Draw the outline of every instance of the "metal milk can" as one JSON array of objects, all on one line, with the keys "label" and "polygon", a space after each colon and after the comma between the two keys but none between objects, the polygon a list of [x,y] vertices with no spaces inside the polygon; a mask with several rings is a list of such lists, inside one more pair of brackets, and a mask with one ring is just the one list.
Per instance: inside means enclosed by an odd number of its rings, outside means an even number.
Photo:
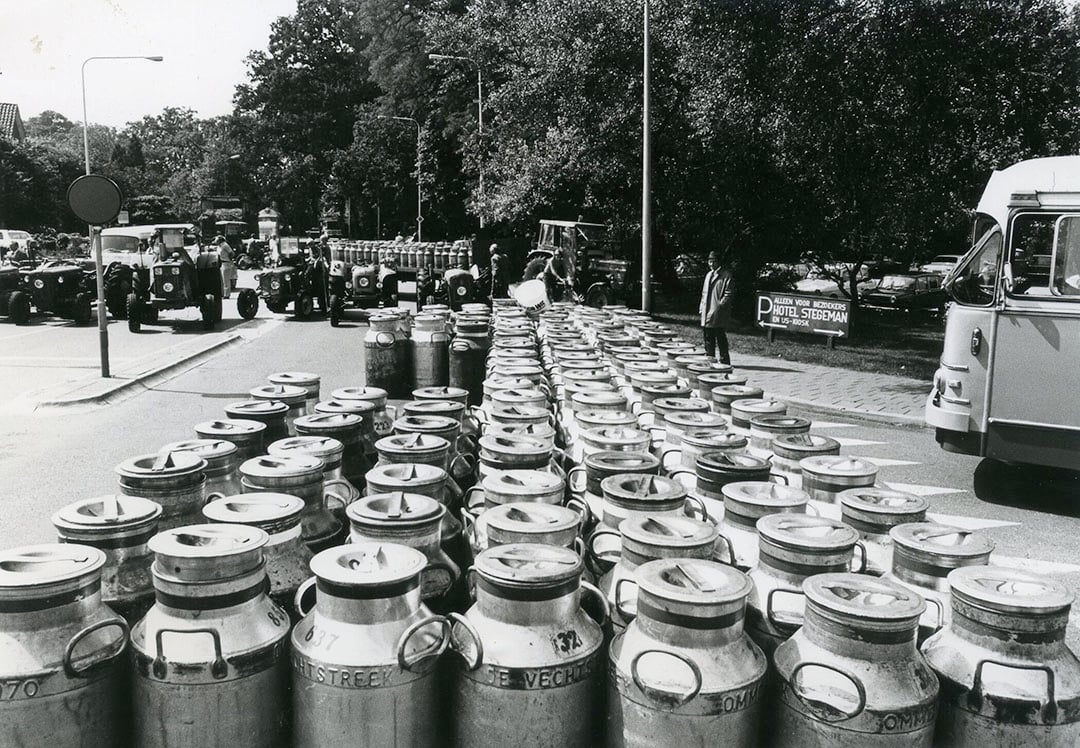
[{"label": "metal milk can", "polygon": [[774,652],[774,662],[783,690],[774,722],[773,744],[779,748],[839,746],[932,746],[939,682],[915,646],[916,625],[926,605],[918,595],[894,583],[864,575],[842,573],[816,575],[803,582],[806,604],[804,626]]},{"label": "metal milk can", "polygon": [[785,415],[787,410],[787,404],[781,401],[761,398],[750,398],[732,401],[731,406],[731,431],[751,438],[751,421],[755,418],[768,415],[777,416]]},{"label": "metal milk can", "polygon": [[513,387],[494,391],[487,409],[493,412],[508,408],[526,406],[546,408],[550,407],[548,394],[540,388]]},{"label": "metal milk can", "polygon": [[161,532],[149,541],[156,558],[152,568],[157,602],[131,632],[134,667],[133,709],[136,745],[154,747],[209,745],[259,748],[289,745],[289,714],[287,641],[290,625],[289,615],[271,600],[262,550],[268,535],[257,527],[203,524]]},{"label": "metal milk can", "polygon": [[72,543],[27,546],[0,551],[0,682],[4,692],[0,704],[0,746],[42,746],[95,748],[128,744],[124,654],[128,641],[128,625],[105,605],[101,596],[101,571],[106,563],[105,553],[95,548]]},{"label": "metal milk can", "polygon": [[565,482],[562,477],[545,471],[533,470],[508,470],[496,472],[486,477],[477,485],[469,489],[466,493],[463,510],[475,518],[485,511],[501,505],[520,502],[555,504],[562,504],[565,497]]},{"label": "metal milk can", "polygon": [[787,415],[760,415],[752,418],[750,422],[749,453],[769,460],[774,456],[773,443],[777,437],[804,434],[808,434],[812,424],[808,419]]},{"label": "metal milk can", "polygon": [[536,424],[507,424],[495,423],[490,425],[484,430],[485,435],[498,436],[524,436],[539,440],[549,449],[555,450],[556,432],[554,427],[548,423]]},{"label": "metal milk can", "polygon": [[402,463],[413,463],[433,465],[445,470],[449,468],[449,460],[450,444],[446,439],[439,436],[422,433],[403,433],[381,438],[376,443],[376,448],[379,454],[378,465]]},{"label": "metal milk can", "polygon": [[588,505],[593,515],[598,517],[602,514],[604,501],[602,484],[604,480],[612,476],[629,474],[658,475],[660,464],[660,460],[651,454],[642,452],[629,453],[625,452],[600,452],[585,456],[583,466],[573,468],[567,476],[567,481],[571,495],[582,498]]},{"label": "metal milk can", "polygon": [[285,403],[287,407],[286,420],[290,435],[295,435],[293,424],[296,418],[305,415],[307,411],[307,391],[304,387],[272,384],[259,386],[249,391],[250,398],[257,400]]},{"label": "metal milk can", "polygon": [[[770,463],[766,460],[729,449],[705,452],[698,456],[695,463],[696,483],[696,495],[702,498],[721,502],[725,501],[722,488],[729,483],[750,481],[767,482],[770,478]],[[689,439],[684,436],[684,449]],[[714,440],[720,436],[713,436]]]},{"label": "metal milk can", "polygon": [[485,511],[474,520],[468,512],[462,514],[466,522],[466,530],[474,555],[490,547],[515,543],[536,543],[570,548],[581,554],[584,550],[581,540],[582,525],[588,516],[580,507],[576,509],[561,505],[536,502],[517,502],[498,506]]},{"label": "metal milk can", "polygon": [[359,490],[349,481],[342,476],[342,465],[344,445],[336,439],[324,436],[296,436],[274,442],[268,446],[268,454],[275,457],[309,456],[322,460],[323,484],[324,489],[343,511],[345,507],[361,495]]},{"label": "metal milk can", "polygon": [[580,430],[577,442],[571,450],[571,456],[580,455],[580,461],[587,456],[603,452],[649,453],[651,442],[651,435],[646,431],[639,429],[622,426],[607,426]]},{"label": "metal milk can", "polygon": [[374,444],[378,437],[375,427],[374,416],[376,412],[376,405],[368,400],[354,399],[334,399],[327,401],[321,401],[315,405],[316,415],[348,415],[361,418],[360,437],[364,458],[368,464],[374,461],[376,452]]},{"label": "metal milk can", "polygon": [[289,411],[289,406],[283,402],[254,399],[250,399],[232,403],[224,407],[224,411],[228,419],[259,422],[265,424],[265,430],[262,435],[262,443],[265,444],[290,435],[289,428],[286,418]]},{"label": "metal milk can", "polygon": [[321,377],[317,374],[306,372],[279,372],[281,373],[270,374],[267,378],[270,383],[276,385],[291,386],[303,388],[306,392],[304,414],[309,415],[314,412],[314,406],[320,399]]},{"label": "metal milk can", "polygon": [[[683,558],[712,559],[719,529],[711,523],[687,517],[671,516],[637,516],[622,521],[617,530],[601,527],[591,536],[587,545],[589,553],[597,568],[603,570],[607,563],[615,562],[600,578],[598,585],[609,604],[613,629],[617,631],[626,626],[636,613],[637,587],[633,582],[636,571],[642,564],[661,558]],[[621,536],[617,557],[603,548],[613,546],[617,536]]]},{"label": "metal milk can", "polygon": [[317,592],[315,605],[296,626],[292,634],[293,747],[300,748],[330,748],[352,746],[439,746],[444,740],[435,664],[449,642],[449,622],[441,616],[433,615],[421,601],[420,578],[427,562],[419,551],[391,543],[361,542],[320,552],[311,562]]},{"label": "metal milk can", "polygon": [[893,549],[891,569],[885,577],[920,594],[927,603],[927,609],[920,621],[918,634],[920,644],[948,624],[953,617],[948,576],[956,568],[988,565],[994,548],[993,542],[983,534],[956,527],[927,522],[918,522],[898,526],[889,531]]},{"label": "metal milk can", "polygon": [[450,337],[446,330],[444,317],[428,314],[419,314],[415,319],[415,325],[411,339],[413,366],[413,388],[424,387],[447,386],[449,382],[449,355]]},{"label": "metal milk can", "polygon": [[339,413],[316,413],[298,418],[293,424],[298,436],[310,436],[336,439],[343,446],[340,468],[341,477],[354,486],[362,486],[365,472],[371,467],[366,452],[365,435],[363,429],[363,417],[354,414],[341,412]]},{"label": "metal milk can", "polygon": [[231,442],[237,446],[238,452],[238,460],[242,461],[265,453],[265,445],[264,436],[267,429],[266,423],[248,419],[219,419],[200,423],[195,425],[194,430],[198,438],[205,439],[223,439]]},{"label": "metal milk can", "polygon": [[773,457],[771,461],[773,473],[786,479],[789,485],[798,488],[802,488],[802,474],[800,462],[803,458],[813,456],[839,455],[840,443],[833,438],[812,434],[795,434],[776,437],[772,444]]},{"label": "metal milk can", "polygon": [[299,497],[279,493],[257,492],[230,496],[210,502],[202,510],[206,520],[213,523],[246,525],[260,529],[267,533],[268,539],[263,549],[264,562],[270,583],[269,594],[272,600],[293,616],[293,602],[297,589],[308,577],[308,567],[313,554],[301,537],[301,517],[305,504]]},{"label": "metal milk can", "polygon": [[468,405],[478,405],[482,402],[483,388],[483,381],[485,377],[485,360],[491,345],[488,335],[488,327],[485,322],[475,321],[467,321],[459,319],[455,325],[455,336],[449,347],[449,385],[469,392]]},{"label": "metal milk can", "polygon": [[260,492],[283,493],[296,496],[304,501],[305,507],[301,516],[302,539],[315,552],[339,543],[342,535],[342,524],[329,509],[328,501],[335,495],[340,502],[344,495],[332,494],[330,489],[324,487],[323,461],[317,457],[297,454],[285,457],[267,455],[246,461],[240,467],[244,492]]},{"label": "metal milk can", "polygon": [[[654,415],[652,427],[655,430],[664,432],[663,436],[665,436],[670,423],[669,419],[673,417],[681,417],[689,415],[716,415],[710,413],[708,403],[703,400],[686,396],[671,397],[669,392],[669,396],[660,397],[653,400],[651,404]],[[680,425],[677,420],[676,429]]]},{"label": "metal milk can", "polygon": [[473,415],[480,419],[482,432],[489,425],[493,424],[516,425],[540,425],[544,424],[553,425],[555,419],[553,413],[547,407],[521,406],[514,406],[495,411],[488,412],[474,408]]},{"label": "metal milk can", "polygon": [[636,577],[638,590],[636,618],[613,641],[609,652],[608,745],[650,748],[659,745],[685,746],[717,744],[750,748],[757,745],[763,707],[763,684],[767,663],[763,654],[744,632],[744,615],[751,584],[741,572],[715,562],[684,558],[652,561],[639,567]]},{"label": "metal milk can", "polygon": [[369,318],[369,328],[364,339],[365,363],[365,383],[369,386],[384,389],[391,397],[404,397],[411,389],[407,344],[409,343],[400,330],[397,318],[387,315],[374,315]]},{"label": "metal milk can", "polygon": [[805,603],[803,592],[803,581],[817,574],[846,572],[851,570],[854,550],[858,540],[858,532],[840,522],[820,517],[789,513],[765,515],[757,523],[760,547],[756,563],[747,573],[753,584],[747,615],[747,632],[771,660],[776,647],[791,636],[803,623]]},{"label": "metal milk can", "polygon": [[621,474],[605,478],[601,484],[603,499],[601,517],[602,524],[608,527],[617,528],[622,520],[635,516],[695,516],[704,521],[708,521],[708,511],[700,500],[687,494],[686,490],[679,482],[672,479],[654,475],[632,474]]},{"label": "metal milk can", "polygon": [[[673,464],[665,466],[672,471],[693,471],[696,485],[698,476],[697,467],[698,459],[707,453],[727,453],[733,455],[744,455],[749,441],[746,437],[723,430],[717,425],[700,428],[689,428],[677,435],[678,444],[675,448],[661,447],[661,457],[664,458],[673,453],[679,457],[678,462],[666,461]],[[718,418],[723,418],[717,414],[712,414]]]},{"label": "metal milk can", "polygon": [[413,548],[423,553],[427,561],[421,575],[421,599],[435,610],[449,610],[457,601],[457,587],[462,575],[461,569],[442,548],[442,522],[447,509],[433,498],[419,494],[398,491],[393,493],[369,495],[350,505],[347,514],[350,524],[350,542],[354,544],[366,542],[395,543]]},{"label": "metal milk can", "polygon": [[148,541],[157,531],[162,508],[154,502],[137,497],[121,495],[107,495],[77,501],[64,507],[51,517],[60,542],[80,544],[97,548],[105,554],[105,563],[101,570],[101,597],[105,603],[131,623],[141,618],[153,603],[154,594],[150,571],[153,557],[147,546]]},{"label": "metal milk can", "polygon": [[734,557],[734,565],[744,570],[754,566],[758,560],[759,543],[757,525],[760,518],[776,514],[806,514],[809,497],[804,491],[766,481],[743,481],[726,484],[722,489],[723,499],[723,523],[725,535],[730,542]]},{"label": "metal milk can", "polygon": [[449,457],[451,461],[457,458],[460,449],[467,447],[467,440],[461,440],[461,423],[452,418],[440,416],[420,416],[406,415],[393,420],[393,434],[428,434],[441,437],[447,441],[450,446]]},{"label": "metal milk can", "polygon": [[[390,394],[386,388],[369,385],[365,386],[340,388],[332,391],[332,398],[336,401],[351,402],[367,402],[373,405],[370,417],[370,421],[375,434],[380,437],[392,433],[393,418],[397,414],[386,404]],[[368,419],[365,415],[365,434]]]},{"label": "metal milk can", "polygon": [[691,387],[694,397],[702,398],[711,403],[711,391],[713,387],[720,386],[726,382],[717,378],[710,377],[707,375],[721,375],[730,374],[733,370],[731,366],[714,361],[688,364],[687,369],[688,373],[687,382]]},{"label": "metal milk can", "polygon": [[480,450],[478,454],[477,476],[480,481],[494,472],[506,470],[544,470],[562,476],[562,469],[552,461],[553,449],[542,440],[522,435],[486,435],[480,438]]},{"label": "metal milk can", "polygon": [[927,500],[909,493],[883,488],[870,487],[844,490],[839,495],[842,521],[858,531],[866,553],[866,573],[880,577],[892,568],[893,545],[889,533],[893,527],[904,524],[924,521],[930,504]]},{"label": "metal milk can", "polygon": [[847,489],[854,488],[873,487],[876,481],[878,470],[877,466],[862,459],[839,456],[812,456],[799,461],[802,474],[802,486],[813,499],[829,503],[837,503],[840,493]]},{"label": "metal milk can", "polygon": [[746,376],[733,375],[723,375],[728,384],[714,386],[710,393],[712,407],[713,411],[731,419],[731,404],[736,401],[744,399],[764,398],[764,391],[760,388],[746,385]]},{"label": "metal milk can", "polygon": [[221,495],[206,492],[204,470],[207,461],[190,452],[165,452],[143,455],[128,459],[115,468],[121,493],[148,499],[160,505],[162,509],[158,526],[161,530],[201,521],[200,509],[209,500]]},{"label": "metal milk can", "polygon": [[239,450],[233,442],[221,439],[196,439],[174,442],[166,445],[159,451],[178,452],[190,452],[204,459],[207,463],[203,470],[206,480],[204,490],[208,493],[228,495],[240,492],[240,479],[236,469],[241,462]]},{"label": "metal milk can", "polygon": [[412,394],[413,400],[430,400],[459,402],[463,405],[468,406],[468,391],[461,387],[445,386],[428,386],[418,388],[413,390]]},{"label": "metal milk can", "polygon": [[[677,448],[682,444],[682,435],[688,431],[710,431],[716,433],[725,433],[727,429],[727,422],[724,417],[710,411],[706,412],[667,413],[664,417],[664,449]],[[693,467],[692,463],[689,467]]]},{"label": "metal milk can", "polygon": [[465,615],[452,614],[452,646],[465,662],[455,670],[452,691],[452,712],[455,716],[453,745],[479,748],[518,745],[526,735],[530,746],[560,748],[595,745],[601,740],[603,719],[603,637],[601,625],[587,615],[580,604],[583,589],[604,606],[598,589],[582,581],[583,562],[574,551],[549,545],[511,544],[488,549],[475,558],[475,603]]},{"label": "metal milk can", "polygon": [[1058,581],[1012,569],[988,566],[970,566],[950,572],[953,615],[948,627],[925,642],[921,650],[941,681],[941,692],[936,737],[939,745],[988,748],[1011,746],[1076,746],[1080,741],[1080,662],[1064,643],[1073,594]]},{"label": "metal milk can", "polygon": [[[410,401],[402,404],[400,411],[403,416],[422,417],[447,417],[457,422],[464,433],[466,422],[467,406],[457,401],[427,399]],[[470,426],[474,425],[470,416]]]}]

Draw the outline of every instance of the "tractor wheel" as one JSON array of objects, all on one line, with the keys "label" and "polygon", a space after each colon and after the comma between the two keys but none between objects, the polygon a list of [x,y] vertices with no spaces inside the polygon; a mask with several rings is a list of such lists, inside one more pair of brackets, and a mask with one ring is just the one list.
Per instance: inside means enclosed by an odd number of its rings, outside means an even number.
[{"label": "tractor wheel", "polygon": [[596,308],[603,308],[611,303],[608,289],[603,287],[596,287],[589,290],[585,299],[585,305]]},{"label": "tractor wheel", "polygon": [[212,330],[215,323],[214,315],[215,301],[215,296],[212,294],[206,294],[202,299],[200,305],[200,309],[204,330]]},{"label": "tractor wheel", "polygon": [[213,306],[214,320],[215,324],[221,322],[223,318],[223,297],[220,295],[213,295],[214,301]]},{"label": "tractor wheel", "polygon": [[281,314],[285,313],[286,309],[282,304],[276,303],[267,302],[267,307],[270,311],[274,313]]},{"label": "tractor wheel", "polygon": [[76,325],[86,325],[90,323],[92,314],[91,301],[90,293],[79,293],[76,297],[72,310],[72,317]]},{"label": "tractor wheel", "polygon": [[159,320],[159,311],[156,307],[145,305],[142,308],[142,314],[145,322],[149,324],[156,324]]},{"label": "tractor wheel", "polygon": [[314,300],[309,294],[303,294],[295,301],[295,316],[300,319],[306,319],[313,313],[314,307]]},{"label": "tractor wheel", "polygon": [[238,311],[242,319],[247,320],[253,319],[258,312],[259,298],[256,292],[251,289],[242,289],[237,298],[237,305]]},{"label": "tractor wheel", "polygon": [[24,325],[29,323],[31,312],[31,301],[29,296],[23,291],[14,291],[9,298],[9,317],[16,325]]},{"label": "tractor wheel", "polygon": [[249,255],[245,253],[240,255],[236,260],[236,264],[237,268],[245,270],[250,269],[253,265],[252,261]]},{"label": "tractor wheel", "polygon": [[337,295],[331,295],[329,299],[329,320],[332,327],[338,327],[342,316],[343,304]]},{"label": "tractor wheel", "polygon": [[138,296],[134,293],[127,294],[126,305],[126,312],[129,331],[137,333],[141,331],[143,305]]}]

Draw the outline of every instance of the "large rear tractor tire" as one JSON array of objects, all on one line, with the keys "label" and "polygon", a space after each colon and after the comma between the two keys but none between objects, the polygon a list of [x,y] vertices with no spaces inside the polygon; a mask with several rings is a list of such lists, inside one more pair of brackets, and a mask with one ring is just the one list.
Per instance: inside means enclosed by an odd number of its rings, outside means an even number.
[{"label": "large rear tractor tire", "polygon": [[237,310],[243,320],[252,320],[257,315],[259,304],[259,298],[257,293],[251,289],[242,289],[237,298]]},{"label": "large rear tractor tire", "polygon": [[200,305],[200,309],[202,320],[204,330],[213,330],[215,322],[214,314],[215,306],[215,296],[212,294],[206,294],[202,299]]},{"label": "large rear tractor tire", "polygon": [[128,327],[129,331],[136,333],[141,331],[143,305],[138,296],[134,293],[127,294],[126,305],[126,312]]}]

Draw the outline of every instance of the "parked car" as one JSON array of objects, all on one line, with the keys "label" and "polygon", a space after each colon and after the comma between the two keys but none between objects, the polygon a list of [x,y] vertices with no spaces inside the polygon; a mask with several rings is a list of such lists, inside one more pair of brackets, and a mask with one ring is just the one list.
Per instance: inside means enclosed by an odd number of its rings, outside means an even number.
[{"label": "parked car", "polygon": [[953,254],[943,254],[933,257],[931,261],[918,266],[917,271],[925,273],[933,273],[943,277],[947,275],[955,266],[962,256]]},{"label": "parked car", "polygon": [[32,237],[30,233],[21,230],[7,229],[0,229],[0,255],[6,254],[12,243],[17,241],[21,247],[25,248]]},{"label": "parked car", "polygon": [[[848,298],[850,291],[849,281],[850,273],[846,268],[840,271],[842,286],[834,279],[819,271],[812,272],[805,278],[794,283],[796,293],[819,295],[831,298]],[[866,265],[861,265],[857,277],[857,291],[860,296],[866,291],[876,286],[877,281],[872,278]]]},{"label": "parked car", "polygon": [[942,276],[932,273],[898,273],[884,276],[874,289],[861,295],[863,307],[907,311],[924,311],[943,312],[948,298],[942,286]]}]

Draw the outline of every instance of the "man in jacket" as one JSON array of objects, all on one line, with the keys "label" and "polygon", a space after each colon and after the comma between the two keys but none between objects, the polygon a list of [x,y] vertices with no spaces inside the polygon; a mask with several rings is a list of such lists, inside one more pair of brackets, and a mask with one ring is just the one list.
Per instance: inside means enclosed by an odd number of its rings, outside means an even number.
[{"label": "man in jacket", "polygon": [[730,365],[730,357],[726,329],[731,323],[732,279],[730,271],[721,268],[719,252],[713,251],[708,254],[709,271],[704,280],[699,308],[699,312],[706,352],[709,357],[716,356],[721,363]]}]

